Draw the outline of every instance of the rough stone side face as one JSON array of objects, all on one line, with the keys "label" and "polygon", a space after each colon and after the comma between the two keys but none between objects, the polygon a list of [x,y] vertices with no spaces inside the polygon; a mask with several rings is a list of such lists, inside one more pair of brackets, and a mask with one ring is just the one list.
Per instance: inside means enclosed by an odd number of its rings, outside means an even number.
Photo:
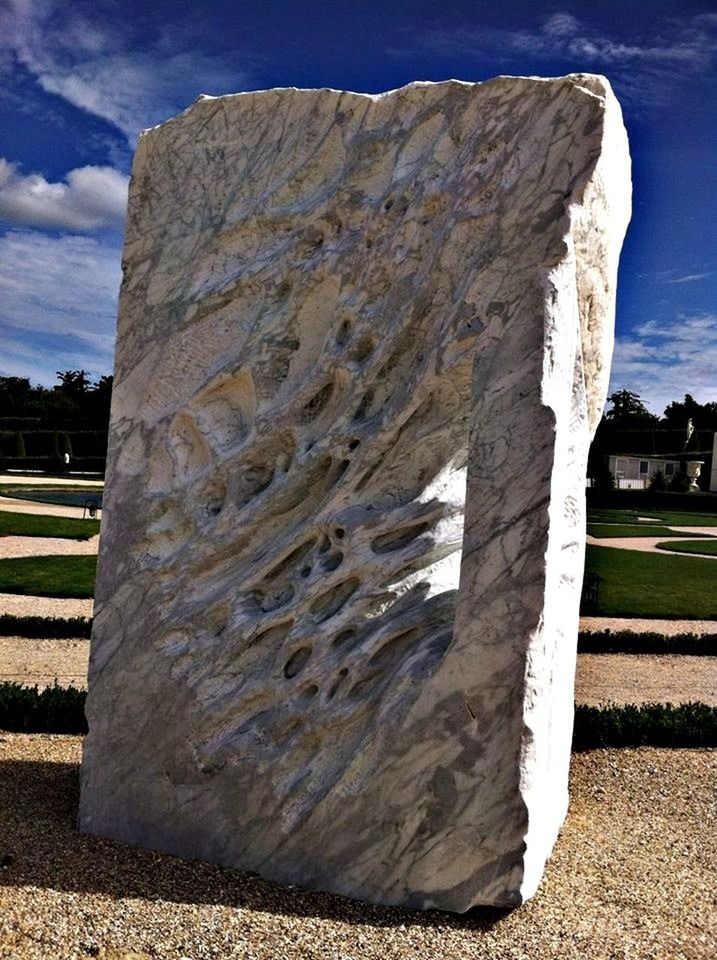
[{"label": "rough stone side face", "polygon": [[617,260],[629,213],[629,156],[618,104],[603,77],[579,75],[553,80],[501,78],[482,84],[415,84],[379,97],[325,90],[276,90],[203,100],[142,137],[134,163],[125,246],[109,461],[93,636],[80,822],[86,831],[377,902],[463,911],[475,904],[518,904],[534,891],[566,810],[578,606],[582,573],[585,465],[589,440],[604,401],[611,347]]}]

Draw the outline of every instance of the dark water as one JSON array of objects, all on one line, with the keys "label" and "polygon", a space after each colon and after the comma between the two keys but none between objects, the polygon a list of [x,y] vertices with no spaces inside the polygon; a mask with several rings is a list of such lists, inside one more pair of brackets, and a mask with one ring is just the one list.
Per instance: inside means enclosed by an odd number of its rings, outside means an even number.
[{"label": "dark water", "polygon": [[102,490],[91,490],[63,491],[23,487],[22,491],[14,491],[10,494],[13,498],[45,503],[73,506],[83,508],[88,500],[95,501],[98,507],[102,507]]}]

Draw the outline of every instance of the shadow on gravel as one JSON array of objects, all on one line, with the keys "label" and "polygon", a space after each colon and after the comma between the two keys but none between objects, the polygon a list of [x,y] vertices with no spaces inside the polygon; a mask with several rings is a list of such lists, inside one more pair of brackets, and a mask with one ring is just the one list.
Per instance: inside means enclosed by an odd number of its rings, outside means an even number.
[{"label": "shadow on gravel", "polygon": [[404,925],[488,931],[511,913],[510,909],[476,908],[461,916],[436,911],[420,912],[363,904],[340,896],[280,886],[254,875],[201,862],[178,858],[79,833],[76,828],[79,793],[79,768],[78,764],[5,761],[0,763],[0,888],[30,885],[53,890],[97,894],[118,899],[133,898],[181,903],[223,905],[272,914],[322,918],[350,924],[389,927]]}]

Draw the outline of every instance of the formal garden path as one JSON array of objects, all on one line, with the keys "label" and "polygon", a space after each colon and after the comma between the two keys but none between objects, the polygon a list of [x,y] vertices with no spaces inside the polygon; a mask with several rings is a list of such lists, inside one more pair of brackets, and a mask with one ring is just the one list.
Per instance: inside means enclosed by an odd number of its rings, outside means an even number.
[{"label": "formal garden path", "polygon": [[[684,537],[659,536],[655,537],[610,537],[598,538],[587,534],[587,544],[641,552],[685,556],[684,553],[662,548],[658,548],[658,544],[684,541]],[[674,525],[670,525],[671,530],[707,537],[714,539],[717,534],[717,527],[686,527]],[[700,555],[712,559],[717,559],[717,556]],[[690,554],[694,556],[699,554]]]},{"label": "formal garden path", "polygon": [[[0,496],[0,510],[18,513],[64,517],[81,518],[83,513],[82,507],[74,506],[67,506],[58,504],[42,503],[36,501]],[[101,518],[101,510],[97,510],[97,519]]]}]

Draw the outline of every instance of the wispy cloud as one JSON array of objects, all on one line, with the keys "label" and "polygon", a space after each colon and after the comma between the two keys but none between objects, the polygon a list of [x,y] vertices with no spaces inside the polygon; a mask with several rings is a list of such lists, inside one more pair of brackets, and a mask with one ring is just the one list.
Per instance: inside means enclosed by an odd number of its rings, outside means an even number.
[{"label": "wispy cloud", "polygon": [[121,275],[119,246],[96,238],[70,235],[55,237],[29,230],[11,230],[0,238],[0,333],[4,347],[0,359],[0,375],[20,369],[33,371],[22,374],[44,382],[52,381],[59,364],[77,359],[81,366],[97,372],[107,372],[111,369],[116,320],[116,303]]},{"label": "wispy cloud", "polygon": [[680,313],[670,325],[652,320],[639,325],[628,335],[618,338],[612,365],[611,390],[626,388],[636,391],[659,415],[668,403],[690,393],[701,403],[717,401],[717,313],[709,312]]},{"label": "wispy cloud", "polygon": [[717,48],[717,18],[710,15],[665,19],[626,42],[579,19],[569,12],[558,12],[536,21],[534,29],[508,29],[483,26],[453,27],[416,33],[412,41],[389,52],[397,56],[411,55],[418,48],[448,55],[474,56],[478,61],[502,62],[517,72],[525,72],[528,60],[563,61],[574,69],[577,60],[581,69],[606,70],[622,88],[622,96],[643,95],[647,84],[654,89],[658,83],[670,82],[706,70],[712,62]]},{"label": "wispy cloud", "polygon": [[706,279],[712,276],[713,272],[705,272],[693,274],[690,274],[672,279],[664,280],[663,283],[674,284],[692,283]]},{"label": "wispy cloud", "polygon": [[85,232],[89,232],[108,227],[120,227],[123,222],[127,198],[128,177],[111,167],[87,166],[71,170],[62,183],[51,183],[38,173],[23,176],[15,165],[0,157],[0,221],[19,226],[29,226]]},{"label": "wispy cloud", "polygon": [[45,92],[58,95],[75,106],[112,124],[133,144],[140,130],[164,120],[180,111],[201,92],[216,94],[245,89],[247,82],[246,70],[237,70],[222,53],[207,54],[200,51],[192,35],[167,28],[161,36],[148,40],[138,37],[127,20],[118,17],[111,23],[108,14],[101,23],[88,20],[70,6],[50,0],[8,0],[6,22],[0,42],[12,55],[11,65],[17,63],[30,73]]}]

